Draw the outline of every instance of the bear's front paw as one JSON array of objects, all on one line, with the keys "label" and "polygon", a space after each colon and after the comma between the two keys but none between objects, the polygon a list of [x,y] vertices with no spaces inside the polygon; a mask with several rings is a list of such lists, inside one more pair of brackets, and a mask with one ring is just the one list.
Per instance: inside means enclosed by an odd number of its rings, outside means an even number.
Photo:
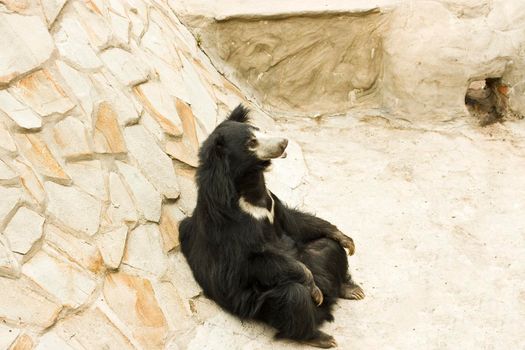
[{"label": "bear's front paw", "polygon": [[311,289],[311,294],[312,298],[318,307],[319,306],[323,303],[324,298],[321,290],[314,284]]},{"label": "bear's front paw", "polygon": [[353,239],[345,235],[341,232],[339,232],[338,239],[338,240],[342,247],[348,250],[348,255],[352,256],[355,252],[355,245]]}]

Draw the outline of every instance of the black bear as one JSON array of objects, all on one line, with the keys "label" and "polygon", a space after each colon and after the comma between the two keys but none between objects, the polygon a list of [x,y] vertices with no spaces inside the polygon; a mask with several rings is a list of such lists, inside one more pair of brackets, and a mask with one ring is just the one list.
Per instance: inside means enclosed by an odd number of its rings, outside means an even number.
[{"label": "black bear", "polygon": [[189,264],[194,276],[206,295],[226,310],[242,319],[253,319],[265,322],[278,330],[276,337],[297,340],[314,346],[328,348],[336,345],[334,338],[318,330],[323,321],[333,321],[332,306],[337,298],[360,299],[364,297],[363,290],[350,279],[345,248],[353,255],[354,249],[353,240],[342,233],[332,224],[315,216],[287,207],[272,193],[266,188],[264,173],[271,163],[271,159],[282,156],[288,143],[285,138],[259,136],[258,129],[248,123],[248,111],[240,104],[209,136],[201,146],[197,171],[198,199],[193,214],[180,223],[180,235],[181,249]]}]

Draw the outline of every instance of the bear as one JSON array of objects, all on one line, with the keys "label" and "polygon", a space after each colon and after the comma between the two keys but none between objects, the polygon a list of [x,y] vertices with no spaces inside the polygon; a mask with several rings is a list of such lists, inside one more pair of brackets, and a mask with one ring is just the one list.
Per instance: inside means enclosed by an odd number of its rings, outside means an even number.
[{"label": "bear", "polygon": [[327,348],[337,346],[334,338],[318,329],[326,321],[333,321],[332,308],[337,298],[358,300],[364,298],[364,292],[352,279],[348,271],[347,248],[349,256],[354,253],[355,247],[352,238],[346,236],[334,225],[313,215],[288,207],[266,187],[264,174],[271,164],[272,159],[284,156],[288,141],[284,138],[267,136],[250,123],[247,108],[240,104],[213,131],[201,145],[198,156],[199,162],[196,173],[197,199],[193,214],[180,222],[179,235],[181,250],[205,296],[216,302],[220,307],[243,320],[249,319],[263,322],[277,329],[276,338],[290,339],[318,347]]}]

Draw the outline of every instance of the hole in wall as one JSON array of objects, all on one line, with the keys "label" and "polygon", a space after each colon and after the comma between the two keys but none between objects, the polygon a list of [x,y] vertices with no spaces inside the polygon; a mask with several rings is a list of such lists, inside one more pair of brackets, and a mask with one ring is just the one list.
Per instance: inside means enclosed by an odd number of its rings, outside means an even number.
[{"label": "hole in wall", "polygon": [[503,120],[509,112],[508,103],[508,97],[509,89],[508,85],[504,84],[500,77],[492,77],[481,80],[475,80],[470,83],[465,96],[465,103],[471,115],[478,119],[481,126],[489,125]]}]

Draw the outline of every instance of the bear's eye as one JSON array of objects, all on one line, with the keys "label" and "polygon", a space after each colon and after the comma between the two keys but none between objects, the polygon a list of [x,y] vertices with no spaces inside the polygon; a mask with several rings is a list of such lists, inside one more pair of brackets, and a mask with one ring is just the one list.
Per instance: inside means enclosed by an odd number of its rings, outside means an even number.
[{"label": "bear's eye", "polygon": [[249,140],[247,145],[248,145],[249,148],[253,148],[257,146],[258,142],[256,138],[253,138]]}]

